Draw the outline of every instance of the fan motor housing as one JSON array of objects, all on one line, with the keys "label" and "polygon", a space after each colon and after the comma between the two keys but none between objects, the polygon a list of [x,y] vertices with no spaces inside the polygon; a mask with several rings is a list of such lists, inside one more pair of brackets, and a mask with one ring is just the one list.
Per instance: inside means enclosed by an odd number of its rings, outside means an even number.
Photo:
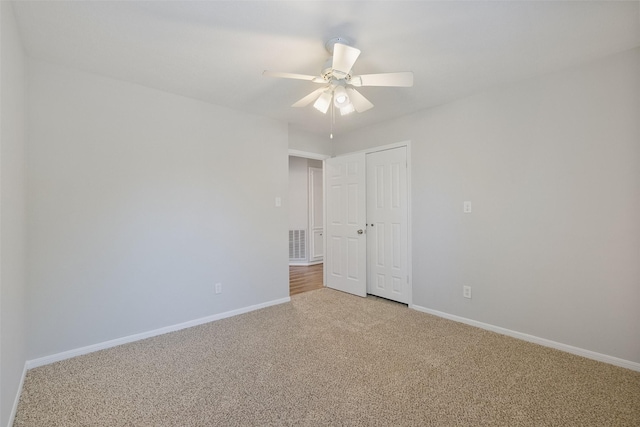
[{"label": "fan motor housing", "polygon": [[351,78],[351,74],[347,74],[346,76],[342,77],[338,77],[333,74],[333,58],[329,58],[325,63],[320,74],[325,81],[330,82],[336,80],[343,80],[348,82]]}]

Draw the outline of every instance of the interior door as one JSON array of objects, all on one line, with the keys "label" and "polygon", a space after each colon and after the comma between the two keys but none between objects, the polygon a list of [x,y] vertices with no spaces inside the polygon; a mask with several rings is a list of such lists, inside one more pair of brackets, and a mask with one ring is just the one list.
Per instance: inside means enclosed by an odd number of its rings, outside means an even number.
[{"label": "interior door", "polygon": [[367,200],[368,280],[367,291],[371,294],[408,304],[409,298],[408,269],[407,264],[408,236],[407,156],[405,146],[393,149],[367,154],[366,158],[367,176]]},{"label": "interior door", "polygon": [[326,242],[325,271],[325,285],[334,289],[364,297],[367,291],[366,272],[367,268],[366,249],[366,167],[365,154],[361,153],[325,159]]}]

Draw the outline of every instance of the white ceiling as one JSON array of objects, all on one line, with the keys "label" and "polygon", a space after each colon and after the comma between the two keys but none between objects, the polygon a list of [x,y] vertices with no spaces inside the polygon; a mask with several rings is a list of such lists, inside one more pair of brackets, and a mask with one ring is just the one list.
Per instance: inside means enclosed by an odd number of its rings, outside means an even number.
[{"label": "white ceiling", "polygon": [[471,2],[438,1],[261,1],[257,2],[235,1],[16,1],[14,7],[26,51],[32,57],[100,74],[228,107],[285,121],[301,129],[324,134],[329,132],[330,119],[310,106],[296,109],[289,106],[318,86],[311,82],[262,77],[264,69],[317,75],[328,56],[324,42],[333,36],[346,36],[362,53],[354,68],[356,74],[399,71],[414,71],[414,88],[361,88],[361,92],[376,105],[365,113],[336,118],[335,132],[345,132],[464,97],[485,88],[564,68],[613,53],[640,46],[640,2],[475,1]]}]

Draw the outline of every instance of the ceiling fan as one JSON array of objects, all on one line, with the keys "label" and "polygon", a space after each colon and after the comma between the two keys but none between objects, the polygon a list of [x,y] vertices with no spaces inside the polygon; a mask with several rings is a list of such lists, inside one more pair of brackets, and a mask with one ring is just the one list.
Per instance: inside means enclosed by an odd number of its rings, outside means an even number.
[{"label": "ceiling fan", "polygon": [[324,85],[294,103],[291,107],[304,107],[314,102],[313,106],[318,110],[326,114],[331,104],[340,111],[341,115],[345,115],[355,111],[361,113],[370,109],[374,106],[371,102],[355,89],[355,87],[375,86],[396,87],[413,87],[413,72],[401,72],[374,74],[352,75],[352,68],[361,53],[359,49],[352,47],[344,37],[336,37],[331,39],[324,45],[332,56],[325,64],[319,76],[316,76],[265,70],[263,76],[305,80]]}]

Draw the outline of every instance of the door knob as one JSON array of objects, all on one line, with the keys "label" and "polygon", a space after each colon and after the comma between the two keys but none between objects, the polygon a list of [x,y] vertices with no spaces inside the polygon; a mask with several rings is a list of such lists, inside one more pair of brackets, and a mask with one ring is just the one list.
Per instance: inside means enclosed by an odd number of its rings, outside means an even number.
[{"label": "door knob", "polygon": [[359,234],[363,234],[364,232],[364,230],[360,229],[356,232]]}]

